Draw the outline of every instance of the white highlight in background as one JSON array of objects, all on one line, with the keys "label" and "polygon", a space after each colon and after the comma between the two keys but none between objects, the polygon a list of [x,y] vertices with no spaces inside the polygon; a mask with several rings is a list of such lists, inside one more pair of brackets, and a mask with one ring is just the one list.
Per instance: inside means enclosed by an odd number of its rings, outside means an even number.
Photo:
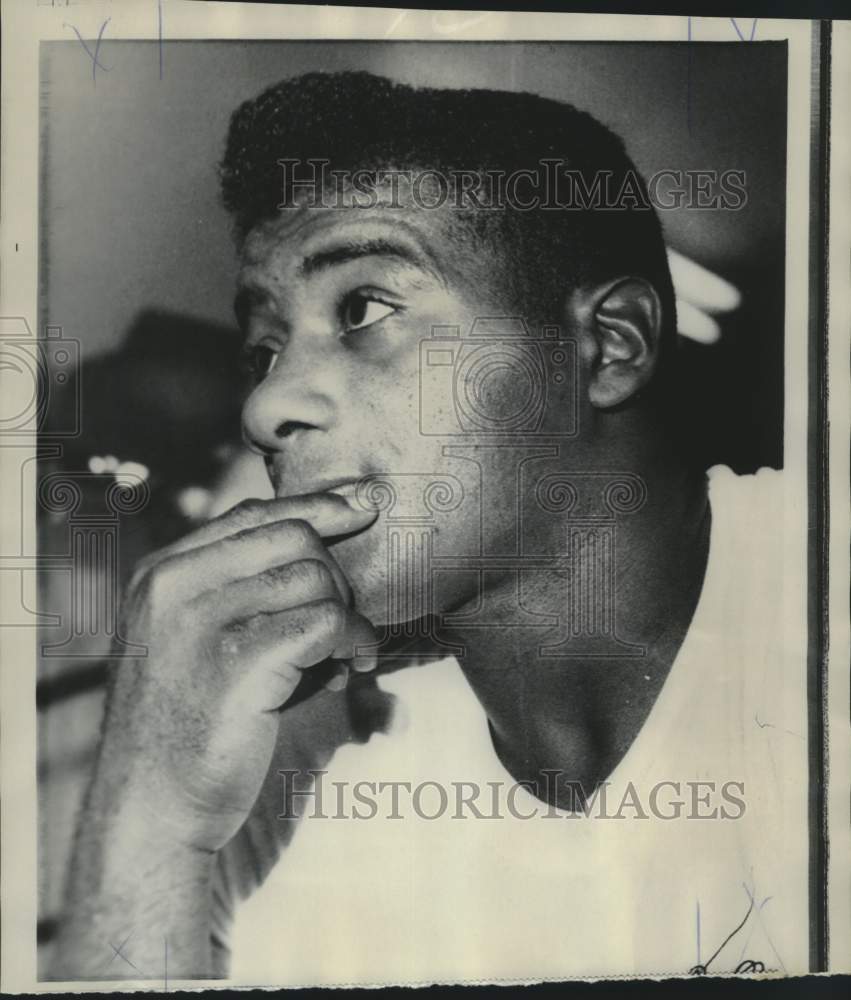
[{"label": "white highlight in background", "polygon": [[714,315],[732,312],[740,306],[742,299],[741,292],[732,284],[696,262],[669,248],[667,253],[676,299],[678,330],[680,334],[699,343],[708,344],[717,342],[721,335],[721,328]]}]

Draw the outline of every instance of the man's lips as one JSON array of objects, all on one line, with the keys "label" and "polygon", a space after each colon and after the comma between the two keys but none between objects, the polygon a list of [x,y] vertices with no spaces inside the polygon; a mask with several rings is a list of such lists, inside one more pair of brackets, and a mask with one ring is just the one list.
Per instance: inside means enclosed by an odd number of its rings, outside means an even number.
[{"label": "man's lips", "polygon": [[285,489],[281,486],[277,487],[275,491],[277,498],[285,498],[310,494],[325,493],[333,493],[347,500],[351,505],[359,508],[362,506],[356,498],[358,484],[366,482],[370,477],[362,477],[331,479],[302,484],[294,488],[291,486]]},{"label": "man's lips", "polygon": [[356,503],[355,499],[359,480],[349,480],[328,488],[324,492],[334,493],[342,497],[351,503]]}]

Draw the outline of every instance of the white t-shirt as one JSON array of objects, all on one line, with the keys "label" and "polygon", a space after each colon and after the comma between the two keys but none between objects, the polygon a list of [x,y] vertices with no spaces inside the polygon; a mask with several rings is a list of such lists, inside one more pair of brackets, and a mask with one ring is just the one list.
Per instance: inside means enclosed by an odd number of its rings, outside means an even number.
[{"label": "white t-shirt", "polygon": [[[782,475],[769,469],[743,478],[720,466],[710,472],[711,542],[703,593],[683,644],[648,720],[586,815],[557,811],[518,787],[495,755],[483,710],[454,659],[401,670],[377,679],[379,709],[395,695],[382,732],[366,732],[323,707],[306,709],[303,736],[282,750],[280,768],[320,767],[322,804],[303,796],[305,815],[298,821],[282,820],[284,779],[271,771],[259,813],[222,855],[219,901],[239,900],[229,932],[223,916],[215,933],[230,940],[232,983],[294,985],[507,981],[626,975],[683,975],[700,965],[710,973],[732,972],[747,960],[790,975],[808,970],[806,664],[804,586],[784,562]],[[456,797],[472,795],[470,782],[482,790],[474,810]],[[399,782],[395,807],[389,787],[378,793],[378,782]]]}]

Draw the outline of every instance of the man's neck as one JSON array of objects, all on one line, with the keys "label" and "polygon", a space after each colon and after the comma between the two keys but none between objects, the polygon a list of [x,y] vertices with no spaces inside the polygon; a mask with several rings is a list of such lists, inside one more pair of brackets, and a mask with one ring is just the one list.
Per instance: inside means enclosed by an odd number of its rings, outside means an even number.
[{"label": "man's neck", "polygon": [[[689,627],[702,587],[709,547],[709,510],[705,478],[643,456],[639,486],[630,478],[638,473],[618,473],[626,484],[620,493],[622,516],[589,518],[569,512],[562,517],[557,538],[570,544],[561,568],[526,571],[519,575],[509,571],[487,594],[491,620],[500,624],[487,626],[454,624],[440,634],[465,648],[460,664],[489,717],[495,749],[514,779],[535,782],[542,793],[556,789],[555,804],[575,808],[574,781],[588,791],[610,774],[637,737],[667,677]],[[518,606],[537,615],[552,615],[559,624],[552,629],[518,621]],[[628,491],[643,486],[647,493],[636,500]],[[557,786],[545,772],[563,772]]]}]

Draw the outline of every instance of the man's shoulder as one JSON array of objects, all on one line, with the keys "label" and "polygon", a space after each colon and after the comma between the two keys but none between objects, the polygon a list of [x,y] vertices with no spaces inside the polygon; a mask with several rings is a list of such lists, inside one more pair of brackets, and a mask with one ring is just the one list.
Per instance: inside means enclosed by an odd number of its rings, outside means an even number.
[{"label": "man's shoulder", "polygon": [[695,619],[696,630],[723,648],[725,661],[737,651],[751,661],[773,658],[778,664],[782,660],[793,673],[799,669],[789,651],[797,648],[805,623],[802,616],[804,583],[799,569],[806,550],[806,520],[798,509],[798,498],[784,471],[765,467],[752,474],[740,475],[723,465],[709,469],[709,497],[711,512],[710,552],[700,604]]},{"label": "man's shoulder", "polygon": [[708,493],[712,519],[712,550],[717,553],[723,550],[732,555],[738,552],[743,556],[757,548],[768,548],[778,552],[778,531],[781,531],[787,497],[787,480],[783,471],[764,466],[752,474],[737,473],[725,465],[716,465],[708,471]]},{"label": "man's shoulder", "polygon": [[784,481],[784,470],[764,466],[751,473],[737,473],[727,465],[719,464],[710,468],[707,473],[710,495],[717,495],[725,499],[746,496],[756,498],[774,496],[782,492]]}]

